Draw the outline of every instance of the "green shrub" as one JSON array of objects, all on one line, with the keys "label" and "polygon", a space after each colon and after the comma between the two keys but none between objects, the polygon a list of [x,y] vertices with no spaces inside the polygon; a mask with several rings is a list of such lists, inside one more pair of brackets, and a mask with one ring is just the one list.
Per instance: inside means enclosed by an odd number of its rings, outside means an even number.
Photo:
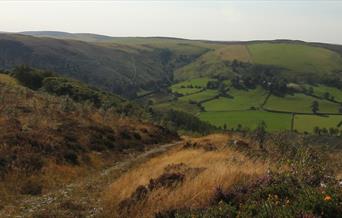
[{"label": "green shrub", "polygon": [[42,87],[44,78],[55,76],[53,73],[46,71],[34,69],[29,67],[25,65],[21,65],[21,66],[16,67],[13,72],[13,77],[17,79],[19,83],[25,86],[34,90],[36,90]]}]

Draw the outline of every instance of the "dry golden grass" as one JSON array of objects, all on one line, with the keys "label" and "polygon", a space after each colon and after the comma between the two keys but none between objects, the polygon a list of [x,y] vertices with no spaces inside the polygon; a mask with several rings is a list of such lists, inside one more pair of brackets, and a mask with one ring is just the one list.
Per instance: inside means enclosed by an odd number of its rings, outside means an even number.
[{"label": "dry golden grass", "polygon": [[[124,117],[112,110],[105,111],[88,104],[77,103],[68,98],[49,95],[43,92],[31,90],[15,84],[9,76],[0,74],[0,156],[6,165],[0,167],[0,208],[25,194],[19,190],[28,182],[33,182],[42,187],[42,192],[45,193],[78,179],[82,178],[93,171],[112,164],[114,160],[121,160],[126,154],[120,149],[143,150],[144,146],[167,141],[173,139],[174,135],[168,139],[161,141],[170,134],[160,127],[131,117]],[[103,155],[93,155],[100,151]],[[29,178],[32,174],[36,178]]]},{"label": "dry golden grass", "polygon": [[12,85],[16,85],[17,83],[17,81],[12,77],[8,75],[4,74],[1,74],[0,72],[0,82],[1,82]]},{"label": "dry golden grass", "polygon": [[220,48],[215,51],[215,55],[216,55],[222,60],[228,60],[232,61],[233,60],[237,60],[245,62],[251,62],[252,60],[246,46],[244,45],[227,45],[229,46],[224,46]]},{"label": "dry golden grass", "polygon": [[[269,164],[261,161],[253,161],[241,153],[228,148],[224,148],[223,143],[226,143],[229,137],[222,135],[212,135],[203,138],[193,139],[198,143],[205,143],[209,142],[218,144],[218,149],[213,151],[206,151],[202,149],[175,149],[166,154],[154,158],[125,174],[112,184],[107,191],[105,197],[107,212],[107,216],[118,217],[122,216],[137,217],[151,217],[157,212],[183,207],[192,208],[196,208],[203,207],[209,204],[215,193],[215,189],[219,187],[224,190],[227,189],[237,182],[247,180],[265,174]],[[157,178],[165,172],[165,168],[173,164],[179,164],[181,163],[190,169],[204,169],[198,174],[193,176],[186,174],[185,179],[180,185],[170,188],[166,187],[155,189],[149,193],[146,198],[129,209],[128,214],[120,214],[120,202],[130,197],[138,187],[142,185],[146,186],[151,179]]]}]

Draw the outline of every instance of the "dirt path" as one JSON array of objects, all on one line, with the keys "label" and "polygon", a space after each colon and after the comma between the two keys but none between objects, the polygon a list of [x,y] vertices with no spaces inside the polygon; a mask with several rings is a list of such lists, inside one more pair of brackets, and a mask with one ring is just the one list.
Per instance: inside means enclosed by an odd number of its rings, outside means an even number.
[{"label": "dirt path", "polygon": [[102,207],[101,196],[105,188],[121,175],[132,167],[147,160],[155,155],[165,152],[170,148],[181,143],[181,142],[172,143],[161,145],[124,161],[114,163],[112,166],[79,181],[75,183],[70,184],[63,188],[56,191],[39,196],[28,197],[16,203],[16,205],[7,206],[0,211],[0,218],[11,217],[15,217],[19,218],[24,217],[99,217],[103,208]]}]

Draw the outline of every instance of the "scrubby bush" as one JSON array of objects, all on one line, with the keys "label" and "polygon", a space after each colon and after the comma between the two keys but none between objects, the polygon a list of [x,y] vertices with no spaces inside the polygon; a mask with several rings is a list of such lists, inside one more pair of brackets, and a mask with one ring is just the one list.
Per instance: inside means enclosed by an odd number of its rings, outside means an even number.
[{"label": "scrubby bush", "polygon": [[21,66],[16,67],[13,72],[13,77],[17,79],[19,83],[25,86],[34,90],[41,88],[43,84],[43,80],[48,77],[55,76],[52,72],[34,69],[29,67],[25,65],[21,65]]},{"label": "scrubby bush", "polygon": [[42,182],[37,179],[32,178],[25,181],[20,190],[20,193],[26,195],[40,195],[42,192],[43,187],[41,183]]},{"label": "scrubby bush", "polygon": [[[272,160],[278,161],[280,168],[271,170],[265,175],[248,182],[241,181],[231,187],[227,190],[223,190],[218,187],[212,200],[212,204],[205,208],[199,209],[179,209],[157,214],[157,217],[241,217],[327,217],[339,217],[342,212],[342,193],[340,184],[334,178],[332,173],[328,167],[325,157],[322,150],[318,151],[307,145],[295,145],[291,146],[283,141],[280,136],[276,136],[280,143],[272,147],[275,153],[269,151],[270,147],[265,146],[265,150],[272,158]],[[285,146],[285,148],[280,148],[277,146]]]},{"label": "scrubby bush", "polygon": [[198,118],[188,113],[180,111],[172,110],[170,110],[163,116],[164,120],[165,120],[169,122],[173,125],[175,129],[179,130],[180,129],[186,130],[199,133],[206,133],[217,130],[217,127],[214,126],[206,122],[202,121]]}]

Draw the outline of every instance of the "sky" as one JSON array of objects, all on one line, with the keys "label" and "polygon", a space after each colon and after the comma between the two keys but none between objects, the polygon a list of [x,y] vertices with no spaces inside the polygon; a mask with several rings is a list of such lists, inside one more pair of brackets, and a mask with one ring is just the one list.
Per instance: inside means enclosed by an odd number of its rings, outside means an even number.
[{"label": "sky", "polygon": [[82,1],[59,0],[51,1],[47,0],[33,1],[26,0],[16,1],[0,0],[0,31],[9,32],[50,30],[77,33],[93,33],[114,36],[158,36],[213,40],[232,41],[270,39],[291,39],[342,44],[342,1],[317,0],[313,1],[288,1],[284,0],[262,1],[258,0],[252,1],[190,1],[151,1],[111,1],[107,0],[99,1],[86,0]]}]

